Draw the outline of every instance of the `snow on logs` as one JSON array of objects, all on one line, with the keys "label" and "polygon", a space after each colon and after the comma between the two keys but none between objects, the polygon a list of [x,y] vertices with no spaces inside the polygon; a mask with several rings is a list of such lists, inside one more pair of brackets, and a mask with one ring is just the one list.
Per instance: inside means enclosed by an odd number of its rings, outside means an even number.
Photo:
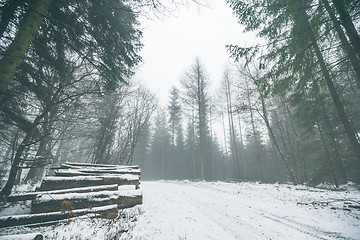
[{"label": "snow on logs", "polygon": [[53,169],[55,170],[54,172],[56,176],[88,176],[92,175],[113,174],[129,174],[141,176],[141,171],[138,166],[126,166],[104,165],[100,165],[96,166],[95,164],[84,164],[64,163],[66,164],[62,164],[60,167]]},{"label": "snow on logs", "polygon": [[119,188],[117,184],[116,184],[111,185],[93,186],[89,187],[73,188],[60,190],[44,191],[30,192],[18,194],[12,194],[6,198],[7,202],[12,202],[29,200],[33,200],[39,195],[61,194],[70,193],[80,193],[89,192],[110,191],[117,191]]},{"label": "snow on logs", "polygon": [[80,193],[54,194],[41,195],[36,198],[32,203],[31,208],[31,213],[42,213],[60,211],[64,208],[62,202],[65,200],[69,202],[69,207],[76,209],[89,208],[89,209],[100,206],[116,204],[119,209],[124,208],[128,208],[142,203],[142,193],[138,190],[124,191],[126,192],[118,191],[109,191],[86,193]]},{"label": "snow on logs", "polygon": [[58,190],[63,189],[85,187],[94,186],[115,184],[120,185],[135,185],[135,188],[138,188],[139,184],[139,176],[135,175],[128,174],[124,174],[118,175],[114,174],[110,175],[93,176],[73,176],[69,177],[49,176],[44,178],[40,186],[37,190],[40,191]]},{"label": "snow on logs", "polygon": [[125,169],[98,169],[88,168],[76,169],[72,168],[70,169],[60,169],[54,172],[56,176],[89,176],[94,175],[113,174],[118,174],[116,175],[123,174],[131,174],[140,176],[141,172],[139,169],[123,168]]},{"label": "snow on logs", "polygon": [[109,219],[114,219],[118,214],[118,210],[117,205],[110,205],[106,206],[96,207],[90,209],[88,208],[84,209],[80,209],[69,211],[63,211],[33,214],[17,215],[0,217],[0,227],[8,227],[24,225],[36,225],[40,223],[53,222],[66,219],[73,218],[73,216],[79,217],[84,215],[93,214],[93,217],[99,217]]},{"label": "snow on logs", "polygon": [[0,240],[32,240],[40,240],[44,239],[42,233],[29,233],[27,234],[9,235],[4,236],[0,236]]},{"label": "snow on logs", "polygon": [[[78,163],[65,163],[59,167],[53,168],[55,176],[46,176],[41,183],[40,187],[34,192],[16,194],[10,195],[7,199],[8,202],[32,200],[31,209],[31,214],[23,215],[6,216],[0,217],[0,227],[9,227],[21,225],[38,224],[44,224],[59,221],[70,218],[83,216],[84,215],[112,219],[118,215],[118,209],[129,208],[142,203],[142,192],[138,189],[140,184],[141,172],[138,166],[127,166],[96,164]],[[135,186],[135,190],[128,187],[132,185]]]}]

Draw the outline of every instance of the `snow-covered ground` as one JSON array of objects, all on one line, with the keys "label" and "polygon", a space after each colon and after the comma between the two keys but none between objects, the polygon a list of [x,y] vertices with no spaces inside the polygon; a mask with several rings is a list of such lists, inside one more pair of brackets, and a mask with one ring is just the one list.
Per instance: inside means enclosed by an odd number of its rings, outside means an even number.
[{"label": "snow-covered ground", "polygon": [[360,191],[350,187],[343,191],[334,191],[286,185],[272,184],[240,183],[210,182],[165,182],[143,182],[141,186],[143,193],[144,204],[140,207],[141,213],[132,231],[122,235],[122,239],[213,239],[219,240],[242,239],[360,239],[360,210],[348,205],[359,206],[360,198]]},{"label": "snow-covered ground", "polygon": [[[68,224],[63,223],[59,225],[30,229],[31,232],[39,232],[45,235],[45,239],[119,239],[126,240],[130,239],[145,240],[177,240],[184,239],[191,240],[214,239],[219,240],[242,239],[360,239],[360,190],[354,185],[346,185],[343,190],[337,191],[279,184],[238,183],[216,182],[164,181],[157,182],[142,182],[141,187],[143,194],[143,205],[121,211],[115,222],[87,217],[76,219]],[[0,215],[16,211],[20,214],[28,213],[27,204],[1,210]],[[29,232],[29,229],[20,228],[0,228],[0,235]]]}]

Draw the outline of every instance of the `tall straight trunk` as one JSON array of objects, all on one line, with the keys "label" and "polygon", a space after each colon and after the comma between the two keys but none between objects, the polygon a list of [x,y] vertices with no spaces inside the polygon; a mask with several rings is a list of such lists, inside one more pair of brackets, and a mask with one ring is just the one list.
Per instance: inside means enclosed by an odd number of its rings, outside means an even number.
[{"label": "tall straight trunk", "polygon": [[[301,15],[302,21],[305,25],[308,30],[308,32],[312,46],[314,50],[319,63],[322,73],[338,114],[338,116],[340,119],[351,144],[353,151],[359,162],[360,160],[360,144],[357,138],[356,133],[351,123],[348,115],[345,110],[345,107],[343,103],[340,99],[340,97],[337,91],[328,69],[316,39],[315,35],[309,22],[309,17],[302,6],[300,3],[300,7],[298,4],[298,9],[302,9],[300,13]],[[294,4],[299,3],[297,0],[293,0]]]},{"label": "tall straight trunk", "polygon": [[223,132],[224,136],[225,152],[225,157],[227,158],[224,158],[223,165],[223,178],[225,181],[226,175],[225,171],[226,165],[226,159],[228,159],[228,152],[226,136],[226,131],[225,124],[224,115],[222,111],[221,113],[222,120]]},{"label": "tall straight trunk", "polygon": [[165,161],[164,156],[164,150],[165,142],[164,142],[162,147],[161,148],[161,174],[163,180],[164,178],[164,165]]},{"label": "tall straight trunk", "polygon": [[195,134],[194,117],[194,109],[192,112],[192,127],[191,125],[192,133],[192,155],[193,171],[193,179],[196,179],[197,177],[197,170],[195,156]]},{"label": "tall straight trunk", "polygon": [[51,4],[52,0],[35,0],[29,8],[27,15],[21,25],[14,39],[8,48],[3,54],[2,60],[1,58],[0,63],[0,102],[1,102],[16,71],[23,59],[31,43],[35,37],[40,26],[43,21],[44,17],[48,10]]},{"label": "tall straight trunk", "polygon": [[245,82],[247,91],[247,97],[250,114],[251,125],[254,139],[255,145],[257,149],[259,146],[259,151],[256,151],[255,154],[255,162],[257,166],[258,170],[259,178],[262,179],[263,179],[263,174],[261,160],[259,155],[260,147],[260,146],[257,134],[255,127],[255,124],[253,110],[251,107],[250,90],[247,78],[245,78]]},{"label": "tall straight trunk", "polygon": [[241,170],[242,168],[242,175],[245,180],[247,177],[246,166],[247,168],[247,162],[245,156],[245,152],[243,139],[242,132],[242,126],[241,121],[240,112],[238,112],[238,119],[239,133],[240,139],[241,157],[240,157],[242,165]]},{"label": "tall straight trunk", "polygon": [[231,145],[231,149],[234,166],[235,174],[236,178],[239,179],[241,178],[240,172],[239,159],[237,148],[235,131],[234,127],[234,123],[232,111],[232,104],[230,90],[230,85],[229,80],[227,75],[225,75],[225,81],[227,109],[229,125],[230,135]]},{"label": "tall straight trunk", "polygon": [[198,125],[199,137],[199,141],[200,153],[199,151],[200,159],[200,176],[203,181],[205,179],[206,151],[206,120],[205,107],[203,83],[203,79],[201,73],[197,67],[197,111]]},{"label": "tall straight trunk", "polygon": [[357,84],[358,82],[358,87],[360,87],[360,62],[353,47],[351,46],[346,37],[345,34],[338,21],[333,10],[329,5],[328,1],[326,0],[322,0],[323,3],[334,25],[334,27],[338,35],[342,45],[342,47],[347,56],[354,71],[356,76]]},{"label": "tall straight trunk", "polygon": [[345,1],[343,0],[332,0],[333,3],[340,17],[341,24],[342,24],[346,31],[346,33],[349,38],[350,42],[354,49],[359,59],[360,57],[360,37],[352,20],[350,15],[346,9],[345,6]]}]

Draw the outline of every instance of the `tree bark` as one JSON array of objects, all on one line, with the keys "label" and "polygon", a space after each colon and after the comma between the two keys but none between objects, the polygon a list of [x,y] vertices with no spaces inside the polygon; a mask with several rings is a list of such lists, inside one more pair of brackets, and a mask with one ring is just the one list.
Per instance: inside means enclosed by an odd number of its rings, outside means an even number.
[{"label": "tree bark", "polygon": [[352,21],[351,17],[348,12],[345,8],[344,4],[344,0],[332,0],[333,3],[340,17],[341,23],[345,29],[351,43],[358,57],[359,59],[360,57],[360,37]]},{"label": "tree bark", "polygon": [[137,205],[142,203],[142,195],[140,191],[135,194],[124,194],[118,191],[112,191],[110,192],[104,191],[102,192],[86,193],[68,194],[64,194],[42,195],[38,197],[32,202],[31,209],[31,213],[34,214],[52,212],[58,212],[62,210],[65,210],[61,203],[64,201],[70,202],[73,209],[84,209],[116,204],[120,208],[129,208]]},{"label": "tree bark", "polygon": [[3,8],[3,10],[1,15],[0,28],[0,37],[3,37],[6,30],[8,26],[10,21],[12,20],[15,15],[15,12],[18,7],[20,2],[16,0],[9,0]]},{"label": "tree bark", "polygon": [[259,179],[263,180],[263,173],[261,159],[259,155],[259,152],[261,148],[256,129],[255,130],[255,126],[254,115],[253,110],[251,106],[250,91],[249,84],[246,77],[245,76],[245,80],[247,92],[247,97],[250,114],[251,120],[251,124],[254,140],[256,148],[260,149],[256,151],[255,154],[255,162],[257,166],[258,169]]},{"label": "tree bark", "polygon": [[[317,58],[320,65],[320,68],[333,101],[339,117],[342,123],[348,138],[351,144],[354,153],[360,162],[360,144],[357,138],[356,133],[351,123],[348,115],[345,110],[345,107],[338,94],[335,86],[333,81],[331,77],[320,49],[317,43],[317,41],[314,33],[309,22],[309,17],[303,8],[299,5],[298,9],[302,9],[304,10],[299,10],[301,15],[302,20],[308,30],[308,32],[312,46],[315,52]],[[294,0],[294,3],[298,3],[298,1]]]},{"label": "tree bark", "polygon": [[226,72],[224,77],[225,83],[225,89],[227,108],[227,113],[228,117],[230,134],[231,148],[232,157],[234,165],[235,175],[237,179],[241,178],[239,162],[239,158],[237,148],[236,140],[236,136],[234,127],[234,123],[232,109],[232,105],[230,87],[229,78],[227,73]]},{"label": "tree bark", "polygon": [[[0,217],[0,227],[8,227],[24,225],[42,223],[53,221],[57,221],[67,219],[72,216],[69,212],[62,213],[59,211],[55,212],[40,214],[28,214],[24,215],[8,216]],[[88,214],[97,214],[97,216],[108,219],[114,219],[118,214],[118,210],[117,205],[109,205],[111,206],[97,207],[91,209],[85,208],[87,209],[72,210],[73,214],[76,214],[77,217],[82,216]]]},{"label": "tree bark", "polygon": [[344,32],[336,18],[335,14],[327,1],[328,0],[322,0],[323,3],[333,23],[342,45],[344,51],[348,57],[351,65],[355,73],[358,86],[360,89],[360,62],[357,56],[356,55],[356,51],[354,51],[354,49],[350,44],[347,39]]},{"label": "tree bark", "polygon": [[73,188],[61,190],[46,191],[32,192],[17,194],[13,194],[7,197],[6,200],[8,202],[24,201],[29,200],[34,200],[37,196],[42,195],[56,194],[75,193],[93,192],[106,191],[116,191],[118,190],[118,186],[119,185],[116,184],[112,185],[107,185],[95,186],[79,188]]},{"label": "tree bark", "polygon": [[285,157],[280,148],[275,137],[274,133],[269,121],[265,104],[263,97],[264,96],[260,96],[260,98],[262,106],[262,116],[263,118],[267,128],[270,135],[270,138],[272,142],[279,154],[285,166],[291,180],[294,185],[297,185],[298,183],[294,173]]},{"label": "tree bark", "polygon": [[4,195],[6,196],[10,195],[13,186],[15,182],[16,176],[19,168],[18,167],[21,161],[21,157],[27,146],[32,138],[33,134],[34,134],[35,130],[43,117],[46,115],[49,110],[49,109],[44,111],[41,115],[37,116],[33,122],[28,132],[22,142],[18,148],[13,161],[11,167],[7,183],[6,184],[2,190],[1,189],[0,195]]},{"label": "tree bark", "polygon": [[0,102],[1,102],[14,75],[16,71],[23,59],[31,43],[35,37],[40,26],[51,4],[52,0],[35,0],[29,9],[29,10],[14,39],[8,48],[4,53],[3,57],[0,61]]},{"label": "tree bark", "polygon": [[139,177],[131,175],[116,175],[114,176],[81,176],[75,177],[77,176],[71,177],[46,177],[41,184],[41,186],[36,190],[40,191],[44,191],[64,189],[73,188],[85,187],[105,185],[110,185],[114,184],[123,185],[135,185],[136,189],[139,184]]}]

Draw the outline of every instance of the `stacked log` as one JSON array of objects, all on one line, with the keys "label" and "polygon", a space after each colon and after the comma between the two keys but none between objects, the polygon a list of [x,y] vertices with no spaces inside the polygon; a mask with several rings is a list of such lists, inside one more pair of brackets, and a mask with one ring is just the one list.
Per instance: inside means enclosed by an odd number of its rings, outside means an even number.
[{"label": "stacked log", "polygon": [[89,208],[83,209],[78,209],[71,212],[67,211],[68,212],[60,212],[62,211],[44,213],[38,214],[33,214],[17,215],[0,217],[0,227],[10,227],[15,226],[26,225],[31,224],[32,225],[40,223],[49,222],[54,222],[61,220],[68,219],[72,216],[77,216],[77,217],[89,214],[93,214],[98,217],[109,219],[113,219],[118,216],[118,212],[117,205],[108,205],[110,206],[105,206],[88,209]]},{"label": "stacked log", "polygon": [[37,190],[40,191],[44,191],[65,189],[74,188],[96,186],[116,184],[120,186],[123,185],[134,185],[137,189],[139,185],[139,176],[126,174],[120,175],[114,175],[116,174],[111,175],[93,176],[75,176],[67,177],[51,176],[45,177],[40,186]]},{"label": "stacked log", "polygon": [[9,196],[6,200],[9,202],[24,201],[29,200],[33,200],[39,195],[61,194],[70,193],[80,193],[89,192],[110,191],[117,191],[119,188],[117,184],[112,184],[114,185],[107,185],[90,187],[74,188],[59,190],[47,191],[43,191],[31,192],[19,194],[13,194]]},{"label": "stacked log", "polygon": [[[10,202],[19,201],[32,200],[31,209],[31,214],[0,217],[0,227],[8,227],[21,225],[36,224],[47,222],[55,222],[61,220],[77,217],[89,214],[93,216],[110,219],[114,219],[118,214],[118,209],[127,208],[142,204],[142,194],[139,188],[141,172],[138,166],[127,166],[96,164],[77,163],[65,163],[58,167],[54,168],[54,176],[46,176],[43,180],[39,188],[34,192],[10,195],[6,200]],[[129,189],[129,186],[135,186],[135,189]]]},{"label": "stacked log", "polygon": [[3,236],[0,236],[0,240],[20,240],[18,239],[25,240],[43,240],[44,238],[42,234],[40,233],[30,233],[26,234],[10,235]]},{"label": "stacked log", "polygon": [[31,213],[44,213],[49,212],[60,211],[64,208],[61,203],[64,201],[68,201],[72,208],[76,209],[89,208],[89,209],[100,206],[116,204],[120,208],[128,208],[142,203],[142,193],[136,190],[123,192],[119,191],[107,191],[87,193],[74,193],[60,194],[49,194],[37,196],[35,200],[32,203],[31,209]]}]

